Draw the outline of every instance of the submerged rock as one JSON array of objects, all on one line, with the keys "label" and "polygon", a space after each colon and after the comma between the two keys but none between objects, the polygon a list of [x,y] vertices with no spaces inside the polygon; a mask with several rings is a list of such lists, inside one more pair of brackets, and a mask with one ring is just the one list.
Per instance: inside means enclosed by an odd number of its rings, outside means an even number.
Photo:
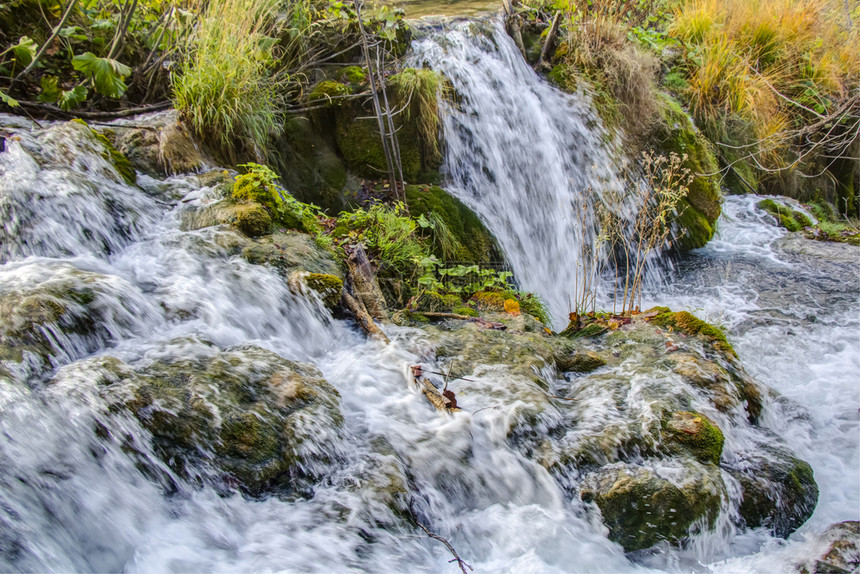
[{"label": "submerged rock", "polygon": [[757,202],[756,207],[766,212],[775,218],[777,226],[782,227],[791,232],[795,232],[811,226],[812,222],[808,216],[804,213],[791,207],[784,202],[778,202],[771,199],[765,199]]},{"label": "submerged rock", "polygon": [[581,490],[582,501],[595,503],[600,510],[609,532],[610,539],[621,544],[627,552],[650,547],[662,540],[679,543],[686,539],[695,526],[712,527],[719,512],[725,489],[717,469],[686,460],[683,464],[651,468],[620,463],[608,466],[586,477]]},{"label": "submerged rock", "polygon": [[129,412],[151,433],[154,451],[176,472],[183,477],[213,468],[229,486],[235,485],[252,494],[261,494],[268,491],[302,489],[306,480],[320,476],[338,454],[336,446],[338,431],[343,421],[339,406],[339,395],[312,365],[290,361],[262,348],[246,345],[221,351],[209,348],[202,350],[192,343],[186,350],[182,341],[175,341],[170,355],[146,365],[133,366],[111,357],[88,359],[61,371],[54,380],[55,384],[87,378],[96,381],[98,391],[111,412]]},{"label": "submerged rock", "polygon": [[819,491],[809,464],[795,457],[785,448],[763,445],[758,450],[744,453],[738,463],[727,469],[740,483],[743,497],[739,507],[739,512],[746,526],[752,528],[765,527],[775,535],[785,538],[797,529],[812,515],[817,503]]},{"label": "submerged rock", "polygon": [[860,522],[854,521],[848,521],[833,524],[818,536],[816,547],[824,547],[822,553],[805,564],[798,565],[798,569],[801,574],[840,574],[855,573],[860,571]]}]

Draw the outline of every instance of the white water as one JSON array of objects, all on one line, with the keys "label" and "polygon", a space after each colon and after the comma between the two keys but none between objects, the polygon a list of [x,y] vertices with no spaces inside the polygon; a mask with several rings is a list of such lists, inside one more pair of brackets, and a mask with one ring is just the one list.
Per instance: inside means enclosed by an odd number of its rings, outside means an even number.
[{"label": "white water", "polygon": [[[760,531],[742,533],[731,527],[701,537],[685,551],[662,546],[652,555],[629,557],[606,538],[603,526],[557,479],[510,444],[505,430],[517,417],[517,408],[478,392],[459,396],[465,411],[453,417],[437,416],[420,395],[406,389],[405,365],[432,360],[431,344],[419,329],[389,328],[394,344],[380,348],[312,302],[292,297],[281,278],[266,268],[248,264],[228,249],[230,231],[211,228],[188,232],[179,229],[182,212],[213,200],[215,192],[194,176],[142,181],[142,190],[125,185],[98,152],[76,147],[76,136],[56,129],[22,133],[0,156],[0,196],[7,224],[0,287],[3,296],[50,282],[92,285],[103,329],[99,338],[54,337],[53,364],[14,369],[0,384],[0,571],[118,571],[457,572],[445,548],[403,520],[381,501],[372,484],[382,476],[406,473],[421,520],[449,539],[477,572],[784,571],[803,556],[813,534],[835,520],[858,519],[858,375],[860,364],[856,250],[828,245],[809,255],[796,253],[805,243],[783,244],[783,231],[764,225],[748,198],[729,198],[717,240],[681,261],[663,291],[648,294],[654,302],[689,307],[725,326],[749,371],[791,399],[772,404],[763,422],[812,465],[822,493],[814,517],[786,544]],[[340,392],[345,422],[334,466],[309,497],[252,499],[185,482],[161,463],[150,448],[148,433],[129,417],[105,417],[105,406],[79,360],[91,354],[116,356],[133,365],[165,357],[204,354],[245,342],[263,346],[289,359],[313,362]],[[568,181],[590,182],[574,166],[587,170],[599,136],[588,134],[588,107],[550,89],[513,58],[499,55],[484,41],[489,60],[511,68],[534,90],[523,94],[531,111],[560,103],[580,112],[545,122],[541,141],[526,140],[530,124],[511,118],[510,134],[498,123],[486,138],[475,122],[483,157],[514,156],[530,195],[517,204],[510,172],[498,161],[475,162],[494,184],[475,197],[465,183],[458,188],[498,234],[523,282],[547,298],[564,293],[574,255],[563,235],[579,233],[565,216],[579,187]],[[500,393],[521,382],[495,366],[476,368],[474,386]],[[450,69],[481,69],[482,61],[461,61],[467,40],[453,33]],[[549,174],[553,162],[525,161],[538,143],[544,153],[579,157]],[[117,438],[102,440],[92,431],[95,420],[107,426],[112,437],[132,437],[139,454],[132,458]],[[58,233],[22,232],[26,221],[65,222]],[[728,457],[754,432],[742,426],[726,437]],[[482,115],[498,105],[489,93],[469,103]],[[37,148],[73,150],[41,166]],[[138,469],[140,459],[160,469],[156,479]],[[69,220],[70,199],[83,216]],[[511,51],[504,37],[495,36],[502,53]],[[542,142],[555,141],[566,150],[563,155]],[[518,240],[528,257],[510,252]],[[461,156],[461,177],[467,183],[467,164]],[[458,125],[448,116],[448,135]]]}]

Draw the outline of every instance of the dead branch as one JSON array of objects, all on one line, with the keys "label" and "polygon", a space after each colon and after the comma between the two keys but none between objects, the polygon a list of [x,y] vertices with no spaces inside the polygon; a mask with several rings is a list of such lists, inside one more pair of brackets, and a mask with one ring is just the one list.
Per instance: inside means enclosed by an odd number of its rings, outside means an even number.
[{"label": "dead branch", "polygon": [[456,550],[446,538],[434,533],[417,519],[413,510],[413,504],[414,500],[410,498],[409,509],[413,520],[427,535],[429,537],[442,542],[454,557],[449,563],[457,562],[460,569],[463,574],[468,574],[467,570],[474,571],[473,567],[464,561],[459,555]]}]

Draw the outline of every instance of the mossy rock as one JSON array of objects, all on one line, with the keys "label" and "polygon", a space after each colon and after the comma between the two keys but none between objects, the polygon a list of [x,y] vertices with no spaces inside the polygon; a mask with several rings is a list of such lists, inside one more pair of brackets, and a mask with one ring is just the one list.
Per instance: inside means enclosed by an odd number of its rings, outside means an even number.
[{"label": "mossy rock", "polygon": [[[456,240],[454,260],[463,262],[478,263],[502,261],[501,251],[493,235],[470,208],[439,186],[417,185],[408,185],[405,189],[405,200],[412,217],[434,213],[440,217]],[[445,255],[438,245],[434,245],[435,256],[445,259]]]},{"label": "mossy rock", "polygon": [[601,355],[594,351],[588,350],[583,351],[576,351],[572,353],[565,353],[556,357],[556,366],[559,371],[581,373],[585,373],[594,371],[601,367],[606,365],[606,361]]},{"label": "mossy rock", "polygon": [[672,412],[663,423],[665,441],[671,444],[677,445],[688,451],[701,462],[719,464],[724,442],[724,436],[720,429],[707,417],[701,413],[685,411]]},{"label": "mossy rock", "polygon": [[160,177],[171,175],[197,172],[204,168],[206,161],[195,143],[191,134],[179,120],[178,113],[174,110],[153,116],[137,118],[135,123],[137,127],[133,128],[127,127],[117,130],[116,146],[129,160],[136,169],[151,176]]},{"label": "mossy rock", "polygon": [[367,74],[365,68],[353,65],[345,67],[339,71],[339,76],[345,81],[353,85],[357,85],[367,82]]},{"label": "mossy rock", "polygon": [[791,232],[796,232],[813,225],[808,216],[802,212],[791,208],[785,204],[777,202],[771,199],[766,199],[757,202],[756,207],[772,215],[776,220],[778,226],[786,229]]},{"label": "mossy rock", "polygon": [[61,385],[74,378],[94,381],[112,413],[125,411],[135,417],[151,434],[155,451],[173,471],[183,476],[209,469],[216,471],[211,479],[237,485],[250,494],[300,489],[308,486],[339,453],[335,444],[343,419],[339,409],[339,395],[312,365],[289,361],[269,351],[253,346],[242,346],[220,351],[177,340],[158,361],[144,366],[131,366],[111,357],[100,357],[78,363],[59,373],[52,383]]},{"label": "mossy rock", "polygon": [[308,95],[308,102],[323,103],[330,105],[340,105],[343,101],[342,96],[351,94],[352,90],[349,86],[342,83],[330,80],[325,80],[318,83],[311,91]]},{"label": "mossy rock", "polygon": [[698,130],[690,118],[677,101],[667,94],[661,94],[659,98],[661,117],[661,121],[655,133],[656,147],[665,154],[675,153],[682,157],[687,156],[681,167],[688,169],[695,176],[690,184],[687,196],[676,206],[680,215],[676,220],[682,234],[675,244],[683,251],[704,246],[713,236],[717,220],[721,212],[722,197],[720,192],[718,163],[710,143]]},{"label": "mossy rock", "polygon": [[608,466],[593,474],[586,477],[581,490],[581,499],[586,502],[594,502],[600,510],[605,524],[609,530],[609,538],[623,546],[627,552],[648,548],[663,540],[678,544],[687,539],[690,529],[694,522],[702,520],[707,528],[712,528],[720,509],[721,497],[725,490],[717,468],[688,461],[673,471],[683,477],[681,486],[676,485],[676,480],[671,481],[658,475],[656,470],[620,463]]},{"label": "mossy rock", "polygon": [[90,131],[92,136],[100,143],[103,148],[102,156],[112,165],[125,182],[131,185],[136,185],[136,173],[131,163],[128,158],[117,150],[106,136],[94,130],[82,119],[75,119],[71,121],[87,127]]},{"label": "mossy rock", "polygon": [[786,449],[765,445],[761,445],[758,452],[746,453],[736,467],[727,469],[740,483],[743,497],[739,509],[740,516],[748,528],[766,527],[775,535],[785,538],[802,525],[813,513],[817,503],[819,491],[812,469],[809,464],[795,457]]},{"label": "mossy rock", "polygon": [[[337,122],[336,139],[337,145],[348,167],[359,176],[374,180],[387,178],[387,164],[376,118],[360,118],[356,116],[368,115],[366,111],[358,110],[353,112],[340,112]],[[400,152],[401,164],[404,178],[408,181],[417,181],[424,167],[417,125],[415,121],[399,121],[396,126]]]},{"label": "mossy rock", "polygon": [[305,283],[309,288],[318,293],[327,307],[331,309],[337,307],[340,301],[343,289],[343,280],[336,276],[327,274],[313,273],[309,273],[304,279]]},{"label": "mossy rock", "polygon": [[146,309],[134,296],[134,290],[128,284],[116,277],[79,269],[67,263],[42,264],[28,268],[26,283],[0,285],[0,361],[7,362],[24,363],[37,372],[96,351],[108,345],[119,337],[129,336],[139,327],[138,318],[146,313]]},{"label": "mossy rock", "polygon": [[650,311],[658,311],[657,315],[651,318],[650,322],[655,325],[675,330],[691,336],[697,336],[712,344],[715,349],[733,358],[737,358],[737,354],[727,339],[725,334],[722,330],[699,319],[687,311],[673,312],[665,307],[658,307]]},{"label": "mossy rock", "polygon": [[240,203],[230,199],[226,199],[196,210],[190,210],[182,214],[181,228],[185,230],[194,230],[217,225],[231,225],[249,237],[257,237],[271,233],[273,222],[268,210],[262,205],[254,202]]},{"label": "mossy rock", "polygon": [[270,266],[285,278],[297,270],[305,271],[313,274],[322,274],[342,278],[343,274],[339,263],[332,252],[318,244],[314,238],[307,234],[292,231],[284,233],[276,233],[258,238],[243,248],[240,255],[247,261],[253,264]]},{"label": "mossy rock", "polygon": [[[316,204],[331,214],[336,214],[347,207],[344,191],[348,178],[346,166],[335,150],[334,142],[327,139],[321,131],[315,128],[313,122],[308,117],[299,116],[288,119],[285,123],[283,132],[273,144],[275,151],[274,166],[277,170],[284,185],[301,202]],[[328,131],[333,131],[334,127],[329,127]]]}]

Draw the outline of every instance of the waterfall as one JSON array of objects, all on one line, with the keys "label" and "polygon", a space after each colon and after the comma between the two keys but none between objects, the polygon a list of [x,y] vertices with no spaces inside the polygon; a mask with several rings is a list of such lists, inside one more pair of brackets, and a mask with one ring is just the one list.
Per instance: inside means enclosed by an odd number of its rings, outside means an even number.
[{"label": "waterfall", "polygon": [[586,94],[567,94],[551,86],[530,67],[498,20],[481,23],[462,23],[440,33],[431,33],[414,44],[416,61],[443,73],[452,82],[455,96],[442,108],[447,188],[478,213],[496,235],[523,289],[541,295],[559,328],[565,326],[574,292],[588,271],[580,261],[583,244],[594,242],[595,224],[591,206],[582,203],[587,196],[622,192],[623,181],[619,178],[620,160],[613,152],[613,135],[604,129]]}]

